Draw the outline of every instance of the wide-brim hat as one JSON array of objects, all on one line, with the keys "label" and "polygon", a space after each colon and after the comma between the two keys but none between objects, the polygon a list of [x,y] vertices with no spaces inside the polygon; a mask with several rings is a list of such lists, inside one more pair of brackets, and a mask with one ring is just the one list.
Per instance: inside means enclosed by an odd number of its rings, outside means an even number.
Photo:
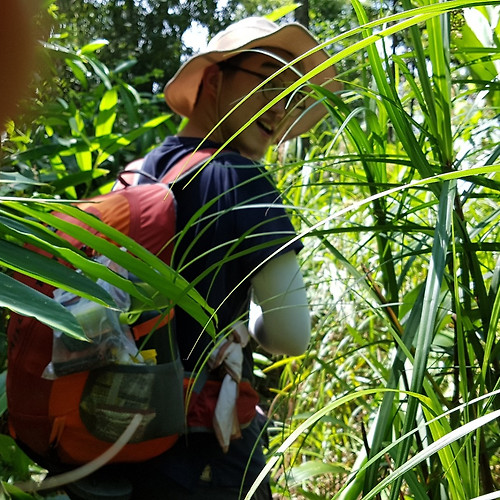
[{"label": "wide-brim hat", "polygon": [[[211,39],[205,50],[187,60],[166,85],[164,91],[165,99],[170,109],[182,116],[189,118],[193,111],[204,72],[206,68],[235,56],[244,51],[259,48],[274,49],[281,49],[291,54],[295,58],[301,56],[319,45],[314,36],[304,27],[297,23],[291,23],[281,26],[263,17],[249,17],[231,25]],[[286,139],[291,139],[311,129],[327,112],[323,105],[314,105],[302,114],[293,127],[286,134]],[[318,85],[322,85],[333,91],[339,90],[341,86],[335,79],[336,74],[333,66],[328,66],[325,70],[311,78],[310,82]],[[330,58],[329,54],[324,50],[316,50],[300,61],[300,71],[305,74]]]}]

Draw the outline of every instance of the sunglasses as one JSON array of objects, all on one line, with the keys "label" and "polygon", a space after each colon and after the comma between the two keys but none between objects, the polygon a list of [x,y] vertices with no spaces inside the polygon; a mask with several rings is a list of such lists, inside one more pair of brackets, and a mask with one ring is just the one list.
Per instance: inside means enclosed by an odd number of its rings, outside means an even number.
[{"label": "sunglasses", "polygon": [[[270,102],[282,93],[288,86],[283,82],[276,78],[269,81],[258,90],[263,96],[266,101]],[[282,98],[286,100],[286,107],[291,109],[292,111],[299,112],[305,110],[306,106],[304,99],[304,95],[297,90]],[[237,66],[226,63],[220,66],[223,70],[228,69],[234,71],[240,71],[254,76],[258,78],[262,81],[264,81],[269,78],[269,76],[238,66]]]}]

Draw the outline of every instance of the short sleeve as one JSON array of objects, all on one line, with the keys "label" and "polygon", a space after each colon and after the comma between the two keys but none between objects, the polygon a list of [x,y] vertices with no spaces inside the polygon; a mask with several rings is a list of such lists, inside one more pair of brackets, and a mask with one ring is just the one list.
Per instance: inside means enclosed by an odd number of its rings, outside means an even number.
[{"label": "short sleeve", "polygon": [[302,247],[302,243],[298,238],[289,216],[284,207],[280,196],[272,181],[268,172],[263,168],[255,166],[232,165],[226,168],[234,189],[230,191],[228,203],[232,221],[233,238],[236,242],[233,252],[241,256],[241,262],[248,276],[259,270],[260,266],[268,259],[292,250],[298,252]]},{"label": "short sleeve", "polygon": [[292,250],[298,252],[302,247],[281,198],[268,173],[264,168],[252,163],[245,163],[245,159],[238,155],[231,155],[223,161],[214,161],[200,173],[198,184],[202,192],[202,202],[212,204],[205,218],[205,224],[209,224],[211,237],[215,239],[213,247],[224,248],[225,257],[237,261],[241,277],[250,277],[268,259]]}]

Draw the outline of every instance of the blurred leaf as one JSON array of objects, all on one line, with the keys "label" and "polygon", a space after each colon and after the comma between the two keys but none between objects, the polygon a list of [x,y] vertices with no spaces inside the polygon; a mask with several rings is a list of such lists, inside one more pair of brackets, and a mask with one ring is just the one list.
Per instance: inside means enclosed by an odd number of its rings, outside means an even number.
[{"label": "blurred leaf", "polygon": [[113,126],[116,116],[116,107],[118,100],[118,94],[115,88],[106,91],[99,105],[99,113],[97,117],[95,128],[95,136],[98,137],[112,133]]},{"label": "blurred leaf", "polygon": [[0,272],[0,307],[5,307],[19,314],[26,316],[33,317],[52,328],[63,332],[75,338],[83,340],[87,338],[86,337],[81,327],[73,315],[67,311],[67,309],[50,298],[33,289]]},{"label": "blurred leaf", "polygon": [[266,15],[265,17],[270,20],[275,22],[289,14],[295,11],[301,4],[299,3],[292,3],[288,5],[285,5],[276,9],[271,13]]},{"label": "blurred leaf", "polygon": [[32,495],[21,490],[21,489],[14,485],[6,482],[2,482],[0,486],[2,489],[0,492],[4,494],[8,500],[36,500],[39,498]]},{"label": "blurred leaf", "polygon": [[[22,189],[22,185],[44,185],[44,183],[35,180],[31,178],[26,177],[18,173],[12,172],[13,173],[7,172],[0,172],[0,184],[10,184],[17,189]],[[19,185],[18,188],[14,186]]]},{"label": "blurred leaf", "polygon": [[5,468],[7,465],[7,470],[3,470],[2,479],[6,480],[13,477],[16,481],[29,480],[33,474],[39,473],[45,473],[47,472],[32,461],[19,447],[12,437],[0,434],[0,461]]},{"label": "blurred leaf", "polygon": [[94,169],[72,174],[68,174],[57,180],[51,182],[50,185],[53,190],[54,194],[60,194],[67,188],[89,183],[93,180],[105,176],[109,174],[109,170],[100,168],[92,168]]},{"label": "blurred leaf", "polygon": [[109,77],[109,69],[102,63],[98,60],[90,56],[88,59],[89,64],[93,67],[93,69],[99,77],[107,89],[112,89],[112,84]]},{"label": "blurred leaf", "polygon": [[86,67],[81,60],[76,60],[66,59],[66,63],[71,69],[73,73],[84,89],[88,89],[87,71]]},{"label": "blurred leaf", "polygon": [[79,51],[82,54],[88,54],[96,52],[96,51],[105,46],[109,45],[109,41],[105,39],[97,39],[82,47]]},{"label": "blurred leaf", "polygon": [[336,464],[326,463],[322,461],[317,460],[313,461],[309,461],[292,468],[288,473],[287,482],[290,487],[296,486],[304,482],[308,482],[317,476],[328,474],[338,475],[347,473],[349,471],[341,464]]},{"label": "blurred leaf", "polygon": [[113,72],[118,74],[124,71],[128,70],[137,64],[137,60],[136,59],[132,59],[130,60],[124,61],[120,63],[114,68]]}]

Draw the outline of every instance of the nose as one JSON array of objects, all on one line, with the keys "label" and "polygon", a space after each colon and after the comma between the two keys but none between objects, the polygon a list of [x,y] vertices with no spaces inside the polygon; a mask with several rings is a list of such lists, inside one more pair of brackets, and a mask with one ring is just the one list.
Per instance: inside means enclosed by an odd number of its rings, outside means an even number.
[{"label": "nose", "polygon": [[286,96],[274,104],[270,109],[276,116],[280,119],[284,117],[287,111],[287,104],[288,96]]}]

